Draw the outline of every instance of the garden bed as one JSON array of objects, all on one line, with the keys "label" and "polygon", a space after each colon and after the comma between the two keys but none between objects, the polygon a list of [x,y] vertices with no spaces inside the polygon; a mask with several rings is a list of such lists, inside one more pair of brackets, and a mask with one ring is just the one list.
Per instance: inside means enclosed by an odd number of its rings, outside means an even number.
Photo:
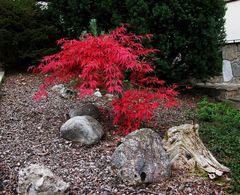
[{"label": "garden bed", "polygon": [[[17,186],[17,174],[20,169],[32,163],[38,163],[43,164],[50,168],[53,172],[71,185],[68,193],[77,194],[181,194],[219,194],[223,193],[223,187],[219,186],[213,182],[196,176],[181,172],[173,172],[171,179],[161,183],[139,186],[135,187],[124,184],[111,172],[110,165],[111,156],[117,145],[118,138],[111,135],[114,129],[110,122],[111,117],[107,116],[102,116],[101,121],[106,132],[105,138],[97,145],[90,147],[83,146],[72,143],[63,139],[59,132],[59,128],[66,120],[66,115],[69,109],[79,105],[85,104],[84,102],[76,99],[64,99],[51,92],[49,93],[49,97],[40,102],[36,102],[31,98],[37,91],[42,79],[30,74],[7,74],[4,82],[1,87],[0,98],[0,111],[1,115],[0,122],[0,138],[1,142],[0,149],[0,194],[15,194]],[[181,95],[179,98],[180,106],[176,108],[157,110],[155,120],[159,126],[159,132],[162,136],[166,130],[171,126],[194,122],[194,116],[190,120],[187,116],[189,112],[195,110],[199,97],[187,95]],[[99,106],[106,106],[106,98],[96,98],[95,104]]]}]

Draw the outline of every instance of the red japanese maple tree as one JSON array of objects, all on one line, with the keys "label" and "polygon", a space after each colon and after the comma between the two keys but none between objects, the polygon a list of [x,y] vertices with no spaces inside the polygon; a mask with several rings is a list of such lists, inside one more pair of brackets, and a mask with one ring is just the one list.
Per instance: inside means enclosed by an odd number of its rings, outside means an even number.
[{"label": "red japanese maple tree", "polygon": [[[150,75],[154,71],[151,63],[147,61],[149,54],[156,52],[158,50],[144,48],[142,44],[143,39],[149,38],[153,35],[136,35],[132,33],[128,33],[125,25],[120,26],[122,27],[117,28],[110,33],[95,37],[90,34],[85,35],[81,40],[70,40],[62,39],[57,42],[61,46],[62,50],[54,55],[44,57],[41,63],[34,71],[43,73],[47,75],[44,80],[44,83],[34,98],[38,99],[47,95],[45,88],[52,84],[59,83],[65,83],[74,79],[77,83],[75,87],[79,89],[81,95],[92,94],[96,88],[107,90],[108,93],[121,94],[122,98],[118,98],[113,101],[113,106],[115,114],[114,124],[120,124],[119,132],[126,134],[140,127],[142,121],[152,120],[154,109],[160,106],[169,106],[176,103],[175,98],[177,92],[172,88],[168,88],[164,87],[164,81],[160,80],[156,77]],[[130,72],[129,80],[138,88],[128,91],[123,92],[123,83],[126,71]],[[165,100],[163,104],[158,100]]]}]

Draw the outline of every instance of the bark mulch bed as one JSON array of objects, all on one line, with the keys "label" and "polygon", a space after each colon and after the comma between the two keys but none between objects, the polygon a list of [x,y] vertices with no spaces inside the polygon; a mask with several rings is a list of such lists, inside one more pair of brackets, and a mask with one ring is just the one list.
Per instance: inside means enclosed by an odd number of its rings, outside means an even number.
[{"label": "bark mulch bed", "polygon": [[[49,97],[39,102],[34,102],[32,97],[38,89],[41,80],[36,75],[22,74],[7,74],[5,80],[0,89],[0,173],[0,194],[16,194],[18,170],[32,163],[38,163],[43,164],[50,168],[53,172],[71,185],[69,190],[66,194],[133,194],[219,194],[223,194],[223,188],[219,186],[212,181],[202,179],[202,178],[181,172],[174,172],[170,179],[161,183],[133,187],[123,183],[111,173],[110,164],[111,156],[117,144],[117,139],[110,135],[112,128],[107,116],[102,116],[102,122],[105,129],[108,132],[104,139],[97,145],[89,147],[78,145],[65,140],[60,136],[59,129],[62,124],[66,121],[66,114],[70,108],[84,103],[79,100],[73,99],[64,99],[51,92],[49,93]],[[181,107],[172,109],[162,109],[157,112],[155,121],[161,121],[162,131],[163,133],[169,126],[182,124],[186,122],[191,122],[186,117],[186,113],[195,109],[198,98],[191,96],[180,96]],[[103,97],[102,99],[95,100],[98,105],[103,105],[105,101]]]}]

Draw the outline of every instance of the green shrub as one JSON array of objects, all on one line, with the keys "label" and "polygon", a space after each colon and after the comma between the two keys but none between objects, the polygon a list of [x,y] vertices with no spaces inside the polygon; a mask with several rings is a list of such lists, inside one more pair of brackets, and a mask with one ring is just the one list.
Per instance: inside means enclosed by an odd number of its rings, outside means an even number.
[{"label": "green shrub", "polygon": [[0,62],[5,64],[6,69],[13,68],[22,68],[24,69],[28,66],[38,62],[41,57],[50,53],[55,50],[54,46],[54,42],[58,37],[56,36],[57,32],[56,28],[51,23],[47,18],[46,12],[36,5],[36,1],[32,0],[0,0],[0,5]]},{"label": "green shrub", "polygon": [[206,145],[213,153],[220,162],[227,166],[231,169],[232,177],[232,183],[233,185],[232,192],[236,192],[240,190],[239,185],[240,187],[240,129],[240,111],[232,107],[226,103],[211,103],[204,99],[198,104],[197,117],[199,121],[200,125],[200,135],[203,141]]},{"label": "green shrub", "polygon": [[120,25],[113,26],[111,23],[111,16],[114,11],[111,6],[112,6],[112,1],[108,0],[100,0],[96,1],[88,0],[50,0],[49,3],[49,7],[48,11],[51,16],[54,23],[61,31],[63,37],[67,37],[73,39],[78,38],[81,33],[88,30],[89,22],[92,18],[96,18],[98,25],[99,29],[109,30]]},{"label": "green shrub", "polygon": [[91,18],[96,18],[100,28],[106,31],[119,25],[119,23],[129,23],[132,31],[137,34],[145,34],[147,33],[154,34],[153,45],[148,45],[161,51],[155,56],[159,58],[155,65],[156,74],[161,78],[166,80],[177,81],[188,79],[190,77],[205,78],[211,75],[218,74],[221,69],[222,62],[220,49],[224,39],[224,31],[223,27],[224,23],[225,5],[224,0],[207,0],[203,1],[181,0],[163,0],[159,1],[147,0],[101,0],[97,1],[87,0],[83,1],[79,0],[51,0],[49,9],[53,15],[58,25],[63,31],[64,35],[73,38],[77,38],[83,30],[87,30],[88,22]]}]

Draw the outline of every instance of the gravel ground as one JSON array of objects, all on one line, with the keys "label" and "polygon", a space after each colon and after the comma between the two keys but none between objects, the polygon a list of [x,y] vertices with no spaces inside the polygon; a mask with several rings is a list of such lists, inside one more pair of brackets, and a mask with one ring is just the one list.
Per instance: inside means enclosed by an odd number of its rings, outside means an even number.
[{"label": "gravel ground", "polygon": [[[66,100],[53,93],[49,92],[49,97],[37,103],[32,100],[32,96],[37,90],[40,84],[40,79],[36,75],[24,74],[8,74],[4,82],[0,88],[0,139],[1,143],[0,148],[0,194],[16,194],[17,180],[18,171],[22,168],[32,163],[37,163],[44,164],[65,181],[70,183],[71,187],[66,194],[123,194],[209,194],[223,194],[222,188],[211,181],[187,174],[183,171],[175,172],[169,180],[160,183],[133,187],[123,183],[111,173],[110,164],[111,156],[117,144],[117,140],[108,133],[100,143],[91,147],[77,145],[65,140],[60,136],[59,129],[62,124],[66,121],[66,114],[70,108],[84,103],[79,100],[71,99]],[[167,109],[160,109],[156,114],[156,121],[165,121],[159,124],[163,127],[162,134],[167,127],[187,122],[192,122],[187,120],[185,116],[187,112],[195,109],[197,99],[192,96],[185,96],[180,98],[181,107],[169,110]],[[106,131],[111,133],[112,127],[107,116],[103,116],[101,121]],[[96,100],[97,105],[102,105],[106,101],[104,99]]]}]

